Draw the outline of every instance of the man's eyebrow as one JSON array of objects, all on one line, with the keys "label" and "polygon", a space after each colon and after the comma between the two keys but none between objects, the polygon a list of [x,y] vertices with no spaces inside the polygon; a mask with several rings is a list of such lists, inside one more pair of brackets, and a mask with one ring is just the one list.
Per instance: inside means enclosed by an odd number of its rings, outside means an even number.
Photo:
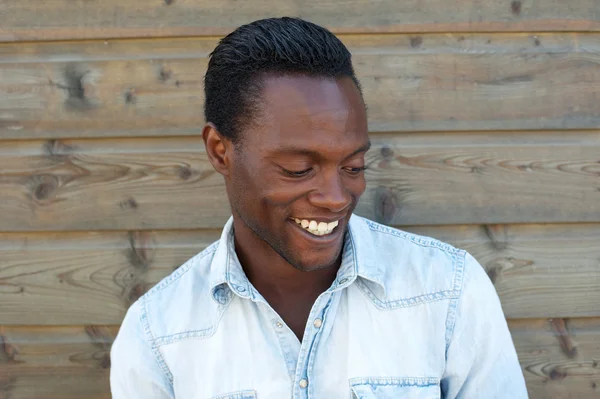
[{"label": "man's eyebrow", "polygon": [[347,159],[352,157],[358,154],[363,152],[367,152],[371,147],[371,143],[370,139],[367,143],[360,147],[348,156],[345,158]]},{"label": "man's eyebrow", "polygon": [[[305,148],[301,147],[291,146],[278,147],[275,153],[280,154],[303,155],[316,158],[320,157],[319,152]],[[358,148],[346,157],[344,158],[346,159],[350,158],[358,154],[363,152],[367,152],[371,147],[371,143],[370,139],[367,143]]]}]

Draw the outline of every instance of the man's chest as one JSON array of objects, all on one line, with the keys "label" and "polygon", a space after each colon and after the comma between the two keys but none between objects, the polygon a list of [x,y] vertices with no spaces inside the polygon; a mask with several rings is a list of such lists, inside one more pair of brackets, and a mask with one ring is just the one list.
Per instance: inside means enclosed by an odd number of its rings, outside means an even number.
[{"label": "man's chest", "polygon": [[439,381],[444,369],[446,344],[445,327],[447,302],[443,301],[390,310],[380,310],[360,297],[341,295],[320,303],[317,301],[310,312],[303,341],[299,342],[294,333],[274,311],[260,304],[249,302],[236,302],[224,313],[217,330],[211,337],[183,340],[161,347],[161,351],[174,377],[174,388],[177,398],[278,398],[365,398],[439,398]]}]

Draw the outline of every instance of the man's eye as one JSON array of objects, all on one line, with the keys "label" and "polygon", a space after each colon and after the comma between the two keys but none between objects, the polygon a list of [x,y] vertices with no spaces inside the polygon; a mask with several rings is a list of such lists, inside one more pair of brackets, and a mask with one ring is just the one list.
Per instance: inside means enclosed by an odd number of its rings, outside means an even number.
[{"label": "man's eye", "polygon": [[300,171],[293,171],[287,170],[282,168],[285,174],[286,174],[293,177],[302,177],[307,175],[312,169],[312,168]]},{"label": "man's eye", "polygon": [[365,166],[349,168],[346,168],[347,171],[351,174],[356,175],[366,170],[367,168],[366,164]]}]

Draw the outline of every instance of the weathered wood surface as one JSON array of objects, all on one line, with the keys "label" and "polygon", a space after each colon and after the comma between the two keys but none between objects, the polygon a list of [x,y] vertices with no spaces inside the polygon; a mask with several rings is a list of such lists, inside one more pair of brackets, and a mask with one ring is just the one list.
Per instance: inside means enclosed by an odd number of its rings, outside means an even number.
[{"label": "weathered wood surface", "polygon": [[[109,350],[117,332],[118,326],[78,326],[56,327],[0,326],[0,398],[28,399],[55,398],[109,398],[108,369],[110,365]],[[509,320],[509,324],[527,383],[531,398],[584,399],[598,397],[600,391],[600,318],[581,319],[553,319]]]},{"label": "weathered wood surface", "polygon": [[[220,231],[216,230],[188,231],[73,233],[0,233],[0,320],[5,324],[119,324],[129,305],[150,287],[219,237]],[[510,318],[600,316],[600,224],[562,225],[546,225],[476,226],[419,226],[406,229],[421,234],[436,237],[471,252],[486,269],[500,296],[506,316]]]},{"label": "weathered wood surface", "polygon": [[165,0],[149,2],[141,0],[102,0],[76,2],[65,0],[38,1],[32,0],[11,1],[1,0],[0,5],[0,40],[8,41],[27,40],[48,40],[88,38],[170,36],[222,35],[245,23],[262,18],[276,16],[298,16],[326,26],[336,32],[453,32],[476,31],[579,31],[600,30],[600,17],[596,0],[579,0],[575,3],[546,0],[537,1],[517,0],[496,1],[466,0],[447,2],[436,0],[411,0],[403,1],[385,0],[372,3],[359,0],[350,0],[342,3],[330,0],[266,0],[240,2],[233,0]]},{"label": "weathered wood surface", "polygon": [[526,380],[529,394],[532,399],[541,398],[563,399],[596,398],[600,396],[600,319],[596,318],[582,319],[576,319],[528,320],[513,320],[508,322]]},{"label": "weathered wood surface", "polygon": [[153,285],[218,238],[218,232],[211,231],[167,232],[56,233],[44,234],[0,234],[0,320],[5,324],[119,324],[129,306]]},{"label": "weathered wood surface", "polygon": [[[488,131],[530,129],[587,129],[600,127],[600,88],[600,34],[547,33],[535,34],[486,34],[372,35],[351,35],[342,37],[353,53],[357,73],[362,82],[369,111],[369,127],[372,132],[392,132],[480,130]],[[199,135],[203,124],[203,94],[202,81],[209,53],[217,43],[217,38],[172,39],[11,44],[0,45],[0,138],[70,137]]]},{"label": "weathered wood surface", "polygon": [[109,384],[110,348],[118,330],[118,326],[36,327],[16,327],[0,326],[0,399],[93,399],[110,398]]},{"label": "weathered wood surface", "polygon": [[[490,135],[474,133],[436,133],[397,135],[372,135],[374,146],[367,156],[367,189],[357,209],[358,214],[389,224],[400,225],[449,224],[482,224],[566,222],[600,222],[600,132],[591,131],[568,132],[507,132]],[[42,141],[30,140],[3,142],[0,152],[0,231],[220,228],[230,215],[222,178],[207,161],[201,138],[168,138]]]}]

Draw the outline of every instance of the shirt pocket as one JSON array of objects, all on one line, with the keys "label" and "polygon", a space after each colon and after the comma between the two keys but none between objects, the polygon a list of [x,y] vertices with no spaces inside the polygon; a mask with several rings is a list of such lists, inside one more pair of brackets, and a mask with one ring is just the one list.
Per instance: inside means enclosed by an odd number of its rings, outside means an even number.
[{"label": "shirt pocket", "polygon": [[212,399],[255,399],[257,398],[256,393],[256,391],[252,390],[246,390],[242,391],[238,391],[214,397],[210,398]]},{"label": "shirt pocket", "polygon": [[375,377],[369,377],[367,378],[354,378],[350,380],[351,398],[354,399],[440,399],[440,392],[439,379],[423,377],[407,378],[383,377],[379,378]]}]

